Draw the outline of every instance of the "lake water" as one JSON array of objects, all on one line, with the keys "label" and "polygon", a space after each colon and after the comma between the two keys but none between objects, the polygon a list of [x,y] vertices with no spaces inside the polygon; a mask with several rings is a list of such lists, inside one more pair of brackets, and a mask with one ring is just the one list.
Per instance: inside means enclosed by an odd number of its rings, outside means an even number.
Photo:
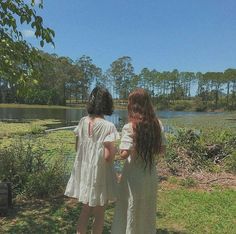
[{"label": "lake water", "polygon": [[[61,122],[61,124],[57,126],[65,126],[76,125],[81,118],[86,115],[86,110],[82,109],[69,109],[41,108],[43,109],[37,108],[0,108],[0,121],[23,122],[32,120],[37,119],[54,119]],[[173,111],[160,111],[156,114],[162,119],[171,118],[185,116],[207,115],[218,114],[216,113],[195,112]],[[127,120],[127,110],[115,110],[112,116],[108,116],[105,118],[112,122],[118,127],[123,125]]]}]

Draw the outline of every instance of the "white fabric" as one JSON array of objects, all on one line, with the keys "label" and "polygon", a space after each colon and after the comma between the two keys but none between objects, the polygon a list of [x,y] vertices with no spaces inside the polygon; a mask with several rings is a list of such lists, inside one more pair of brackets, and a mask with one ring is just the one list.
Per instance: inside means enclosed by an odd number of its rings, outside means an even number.
[{"label": "white fabric", "polygon": [[[156,224],[157,180],[157,171],[154,165],[151,172],[148,167],[145,171],[144,169],[144,165],[142,161],[134,156],[128,156],[130,157],[126,160],[123,168],[121,180],[118,186],[118,195],[115,209],[114,220],[112,226],[111,234],[156,234]],[[132,149],[133,143],[132,137],[133,133],[132,124],[130,123],[124,126],[122,130],[122,134],[120,146],[120,149]],[[164,138],[161,142],[166,142]],[[164,137],[164,133],[162,136]]]},{"label": "white fabric", "polygon": [[90,206],[102,206],[115,199],[115,174],[112,161],[109,163],[105,161],[104,156],[104,141],[114,141],[119,139],[119,135],[114,124],[108,121],[103,119],[96,119],[93,125],[92,133],[93,134],[89,135],[89,118],[84,116],[80,121],[74,132],[78,137],[78,148],[74,164],[69,181],[66,188],[65,195],[71,197],[78,198],[79,201]]},{"label": "white fabric", "polygon": [[161,139],[162,137],[161,141],[162,139],[162,144],[163,146],[167,145],[167,141],[164,131],[164,127],[161,121],[159,120],[158,119],[161,129]]},{"label": "white fabric", "polygon": [[124,126],[122,130],[122,137],[119,148],[122,150],[131,150],[133,146],[133,131],[131,126],[130,125],[132,124],[128,124],[124,125]]}]

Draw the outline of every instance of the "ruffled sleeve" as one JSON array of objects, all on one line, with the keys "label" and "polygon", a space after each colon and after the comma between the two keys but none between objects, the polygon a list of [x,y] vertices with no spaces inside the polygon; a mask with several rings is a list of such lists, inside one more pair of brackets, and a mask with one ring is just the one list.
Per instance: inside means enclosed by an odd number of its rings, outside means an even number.
[{"label": "ruffled sleeve", "polygon": [[110,127],[109,131],[105,138],[104,139],[103,143],[104,142],[115,142],[115,141],[120,139],[120,136],[114,124],[113,123]]},{"label": "ruffled sleeve", "polygon": [[79,122],[79,123],[73,131],[76,136],[79,136],[79,131],[81,130],[83,119],[84,121],[84,116]]},{"label": "ruffled sleeve", "polygon": [[119,148],[122,150],[128,150],[132,149],[133,145],[133,133],[132,126],[130,124],[126,124],[126,126],[125,124],[122,130],[122,134],[121,141]]},{"label": "ruffled sleeve", "polygon": [[162,144],[163,146],[167,145],[167,141],[164,131],[164,127],[161,121],[159,120],[158,119],[161,129],[161,136]]}]

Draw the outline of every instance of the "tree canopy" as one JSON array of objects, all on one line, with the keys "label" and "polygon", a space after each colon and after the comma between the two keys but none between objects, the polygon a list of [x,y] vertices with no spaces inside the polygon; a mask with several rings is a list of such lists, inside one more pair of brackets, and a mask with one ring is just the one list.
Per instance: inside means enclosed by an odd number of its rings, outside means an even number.
[{"label": "tree canopy", "polygon": [[[24,89],[24,85],[28,80],[31,76],[33,71],[33,62],[38,58],[36,49],[24,40],[22,33],[19,29],[19,24],[25,24],[31,27],[34,31],[35,36],[40,39],[40,45],[43,46],[45,42],[50,43],[54,45],[53,38],[55,34],[53,30],[49,28],[44,26],[42,17],[37,14],[35,9],[36,7],[35,1],[33,0],[27,4],[22,0],[2,0],[0,3],[0,71],[0,79],[4,81],[5,85],[12,86],[13,84],[18,86]],[[43,8],[42,2],[40,2],[37,8]]]}]

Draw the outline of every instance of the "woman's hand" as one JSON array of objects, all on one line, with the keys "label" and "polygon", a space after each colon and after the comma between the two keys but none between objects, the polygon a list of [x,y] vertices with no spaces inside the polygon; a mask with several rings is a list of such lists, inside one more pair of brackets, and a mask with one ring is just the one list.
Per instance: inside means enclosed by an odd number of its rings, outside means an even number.
[{"label": "woman's hand", "polygon": [[130,150],[121,150],[120,153],[120,157],[123,159],[127,159],[128,158],[130,154]]}]

